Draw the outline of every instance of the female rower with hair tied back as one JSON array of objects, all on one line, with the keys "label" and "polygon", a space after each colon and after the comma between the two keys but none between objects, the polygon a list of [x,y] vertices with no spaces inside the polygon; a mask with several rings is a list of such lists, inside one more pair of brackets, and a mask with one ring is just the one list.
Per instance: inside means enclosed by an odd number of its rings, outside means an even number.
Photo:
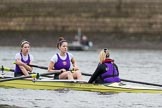
[{"label": "female rower with hair tied back", "polygon": [[108,49],[106,48],[102,50],[101,51],[99,55],[99,64],[97,68],[93,74],[88,82],[89,83],[107,83],[120,82],[118,67],[117,66],[114,62],[114,60],[109,58],[110,54]]},{"label": "female rower with hair tied back", "polygon": [[68,52],[68,43],[63,37],[59,37],[58,43],[57,44],[57,48],[58,48],[60,52],[55,54],[56,55],[52,55],[54,56],[52,57],[48,67],[48,71],[51,72],[55,72],[55,70],[61,70],[62,72],[58,74],[55,74],[54,78],[57,79],[71,79],[69,80],[76,79],[80,79],[81,81],[82,77],[82,76],[80,72],[78,66],[77,68],[76,62],[73,55],[72,54]]},{"label": "female rower with hair tied back", "polygon": [[27,41],[22,41],[20,47],[21,45],[21,49],[20,52],[15,55],[15,65],[16,63],[14,75],[15,77],[25,75],[26,76],[30,74],[28,73],[31,73],[33,69],[31,68],[33,67],[27,66],[32,63],[33,59],[33,57],[30,53],[29,55],[30,47],[30,43]]}]

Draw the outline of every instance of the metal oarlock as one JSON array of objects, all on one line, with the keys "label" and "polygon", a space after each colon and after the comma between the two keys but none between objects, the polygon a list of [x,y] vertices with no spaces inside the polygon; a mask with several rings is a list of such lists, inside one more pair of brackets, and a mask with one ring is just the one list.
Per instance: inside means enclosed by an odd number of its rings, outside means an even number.
[{"label": "metal oarlock", "polygon": [[1,78],[4,78],[4,73],[5,75],[4,70],[4,68],[2,64],[1,69],[2,73],[1,74]]}]

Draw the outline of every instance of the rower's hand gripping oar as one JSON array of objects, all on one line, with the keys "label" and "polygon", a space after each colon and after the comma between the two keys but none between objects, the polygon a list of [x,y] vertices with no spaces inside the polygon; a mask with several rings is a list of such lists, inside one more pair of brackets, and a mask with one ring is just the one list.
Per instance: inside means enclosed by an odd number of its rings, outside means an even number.
[{"label": "rower's hand gripping oar", "polygon": [[0,82],[10,81],[13,80],[17,80],[27,78],[34,78],[39,79],[41,77],[39,76],[44,76],[58,73],[61,73],[61,71],[57,71],[53,72],[49,72],[45,73],[38,74],[40,73],[33,74],[26,76],[22,76],[10,78],[2,79],[1,78]]}]

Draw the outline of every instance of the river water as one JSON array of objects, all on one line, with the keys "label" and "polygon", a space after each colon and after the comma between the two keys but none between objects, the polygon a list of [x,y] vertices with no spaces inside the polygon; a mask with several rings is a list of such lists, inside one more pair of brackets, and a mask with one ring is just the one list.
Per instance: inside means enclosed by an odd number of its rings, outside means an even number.
[{"label": "river water", "polygon": [[[30,108],[84,108],[140,108],[162,108],[162,94],[154,94],[132,93],[117,93],[113,94],[107,93],[106,94],[94,92],[79,91],[67,90],[57,91],[39,90],[17,89],[10,89],[0,88],[0,107],[9,107],[13,108],[17,107]],[[162,84],[162,71],[161,73],[162,67],[162,50],[145,50],[139,49],[141,50],[135,49],[110,49],[111,53],[111,58],[115,59],[115,61],[119,68],[121,78],[126,79],[140,81],[153,83]],[[78,67],[79,65],[81,71],[85,73],[93,73],[97,65],[98,61],[98,56],[99,50],[94,51],[86,51],[80,52],[70,51],[75,57],[77,61]],[[36,64],[42,66],[48,66],[49,61],[53,54],[57,52],[57,50],[53,48],[45,48],[47,47],[41,48],[37,47],[35,48],[31,48],[31,52],[34,56],[34,60],[33,64]],[[7,67],[14,68],[14,55],[21,50],[17,47],[0,47],[0,65],[3,65]],[[45,70],[37,69],[33,68],[35,72],[46,72]],[[84,75],[83,79],[87,80],[90,78]],[[6,75],[13,75],[10,72],[6,72]]]}]

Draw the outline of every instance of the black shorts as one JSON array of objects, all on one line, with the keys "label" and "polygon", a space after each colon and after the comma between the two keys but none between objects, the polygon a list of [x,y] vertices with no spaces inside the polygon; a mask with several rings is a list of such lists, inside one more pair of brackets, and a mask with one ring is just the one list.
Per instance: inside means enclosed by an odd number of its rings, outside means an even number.
[{"label": "black shorts", "polygon": [[61,74],[54,74],[54,79],[59,79],[59,75]]},{"label": "black shorts", "polygon": [[25,74],[18,72],[20,73],[15,72],[14,75],[14,77],[16,77],[24,75]]}]

